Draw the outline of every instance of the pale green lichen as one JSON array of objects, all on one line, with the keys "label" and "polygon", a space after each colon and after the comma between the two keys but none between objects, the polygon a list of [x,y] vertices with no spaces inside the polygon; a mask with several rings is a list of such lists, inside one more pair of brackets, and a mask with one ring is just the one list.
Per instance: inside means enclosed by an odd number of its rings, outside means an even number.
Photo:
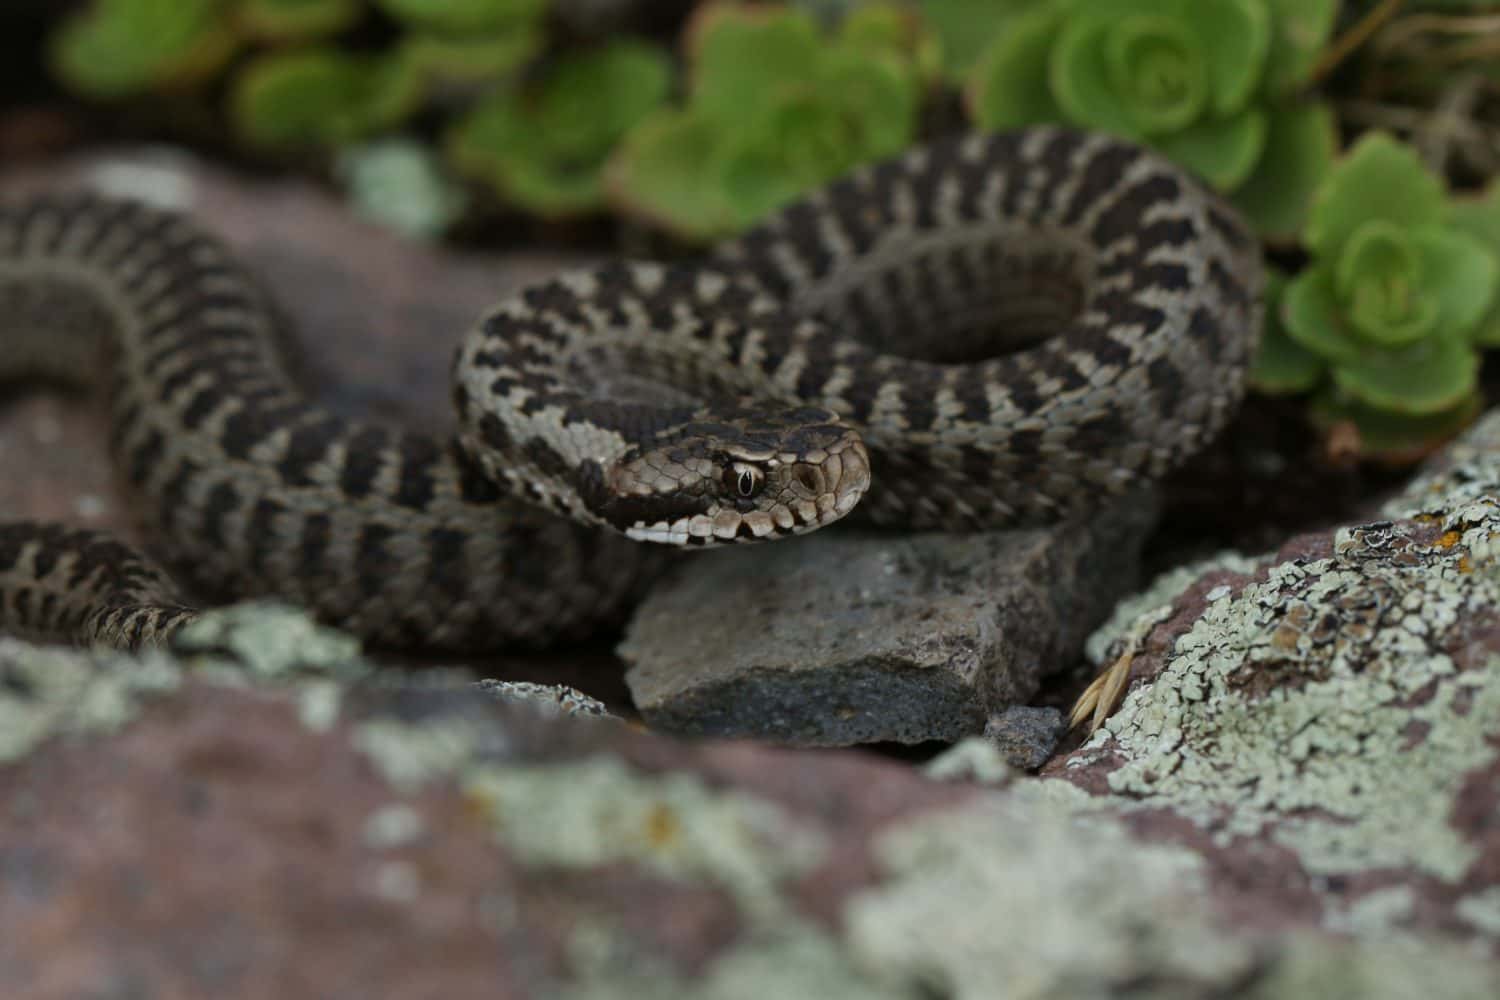
[{"label": "pale green lichen", "polygon": [[1410,885],[1396,885],[1369,892],[1354,898],[1341,908],[1335,907],[1325,914],[1323,924],[1327,929],[1344,932],[1373,939],[1390,940],[1393,936],[1392,931],[1407,922],[1415,912],[1417,897]]},{"label": "pale green lichen", "polygon": [[463,188],[446,172],[439,159],[425,145],[410,139],[383,139],[348,148],[339,155],[336,166],[356,212],[363,217],[413,238],[432,238],[438,236],[463,215],[469,200]]},{"label": "pale green lichen", "polygon": [[1495,964],[1473,950],[1439,940],[1339,939],[1313,933],[1284,937],[1276,957],[1263,974],[1234,995],[1245,1000],[1287,1000],[1291,998],[1358,998],[1362,1000],[1491,1000],[1500,993],[1500,983]]},{"label": "pale green lichen", "polygon": [[[1496,755],[1488,737],[1500,727],[1500,665],[1459,673],[1449,657],[1430,648],[1426,628],[1440,628],[1475,608],[1496,606],[1500,593],[1481,576],[1435,573],[1430,563],[1457,559],[1457,553],[1435,552],[1423,559],[1392,559],[1390,547],[1401,542],[1379,534],[1368,544],[1345,544],[1336,558],[1273,566],[1268,579],[1212,604],[1176,644],[1174,655],[1153,683],[1134,693],[1089,746],[1112,744],[1127,759],[1108,779],[1113,791],[1138,798],[1137,807],[1168,807],[1213,829],[1219,842],[1265,833],[1295,850],[1309,872],[1333,874],[1381,866],[1412,866],[1446,880],[1460,878],[1475,852],[1448,823],[1452,801],[1468,772],[1488,764]],[[1400,613],[1404,600],[1417,594],[1425,623],[1414,630]],[[1258,673],[1272,671],[1269,690],[1256,697],[1246,692]],[[1431,694],[1414,706],[1405,701],[1430,684]],[[1425,727],[1419,739],[1409,740],[1412,725]]]},{"label": "pale green lichen", "polygon": [[[1500,727],[1500,657],[1461,670],[1445,650],[1458,644],[1451,631],[1473,616],[1500,607],[1500,513],[1492,494],[1500,487],[1499,448],[1472,444],[1457,449],[1459,467],[1419,481],[1389,512],[1440,522],[1444,535],[1406,523],[1368,525],[1336,533],[1332,558],[1284,561],[1269,568],[1267,580],[1212,596],[1200,619],[1178,638],[1161,674],[1129,696],[1119,712],[1070,763],[1087,767],[1101,751],[1125,759],[1107,778],[1127,809],[1169,809],[1200,824],[1223,846],[1237,837],[1268,838],[1293,850],[1309,874],[1328,875],[1382,868],[1411,869],[1454,883],[1463,879],[1477,851],[1449,821],[1466,776],[1493,764]],[[1329,918],[1398,925],[1403,912],[1386,899]],[[1500,440],[1500,422],[1479,431]]]},{"label": "pale green lichen", "polygon": [[1459,916],[1480,932],[1496,938],[1500,938],[1500,886],[1493,886],[1465,896],[1456,903],[1455,909]]},{"label": "pale green lichen", "polygon": [[575,970],[575,985],[549,993],[558,1000],[757,1000],[761,998],[815,998],[819,1000],[915,1000],[909,992],[885,988],[859,975],[838,943],[816,926],[795,919],[774,930],[755,930],[709,964],[698,978],[688,981],[668,961],[641,953],[638,942],[620,928],[597,920],[580,922],[569,951],[570,966]]},{"label": "pale green lichen", "polygon": [[413,843],[427,832],[427,822],[421,813],[407,804],[397,802],[386,804],[375,809],[367,816],[362,828],[362,839],[367,846],[382,850],[402,847]]},{"label": "pale green lichen", "polygon": [[226,656],[252,681],[274,680],[294,676],[330,677],[345,682],[369,675],[375,669],[360,657],[360,642],[348,634],[317,624],[302,611],[271,602],[249,602],[209,611],[182,629],[173,639],[173,649],[186,656],[207,653],[212,657],[207,666],[220,666]]},{"label": "pale green lichen", "polygon": [[992,997],[1003,983],[1006,996],[1045,998],[1104,996],[1108,990],[1161,979],[1207,983],[1230,983],[1251,968],[1257,955],[1250,939],[1215,930],[1209,901],[1203,892],[1201,859],[1184,847],[1141,843],[1113,818],[1087,814],[1089,798],[1076,790],[1060,791],[1049,783],[1017,785],[1010,794],[988,796],[961,809],[920,819],[880,835],[874,850],[885,882],[856,896],[844,910],[848,938],[859,967],[909,994],[967,998]]},{"label": "pale green lichen", "polygon": [[994,786],[1008,785],[1022,773],[1008,762],[1003,754],[992,744],[981,737],[967,737],[927,763],[923,771],[929,778],[942,781],[962,781]]},{"label": "pale green lichen", "polygon": [[108,652],[87,652],[63,648],[35,646],[17,640],[0,638],[0,761],[14,761],[54,736],[114,732],[135,716],[146,701],[178,688],[182,674],[169,657],[156,652],[134,657]]},{"label": "pale green lichen", "polygon": [[428,783],[452,779],[472,765],[482,749],[497,738],[495,720],[457,716],[409,722],[381,716],[354,725],[351,737],[352,745],[368,757],[387,782],[403,793],[414,793]]},{"label": "pale green lichen", "polygon": [[1162,618],[1161,610],[1170,608],[1173,602],[1190,586],[1209,572],[1220,571],[1249,574],[1254,573],[1260,562],[1229,550],[1205,559],[1170,569],[1158,575],[1142,590],[1123,599],[1115,606],[1108,619],[1089,636],[1085,643],[1084,654],[1091,663],[1101,667],[1118,654],[1112,649],[1119,640],[1138,631],[1138,624],[1144,620],[1153,624]]},{"label": "pale green lichen", "polygon": [[730,892],[745,913],[762,918],[785,912],[786,905],[777,888],[785,881],[812,868],[826,856],[827,846],[819,832],[796,822],[775,804],[744,793],[718,792],[690,773],[647,775],[636,772],[615,756],[602,754],[581,761],[552,764],[477,767],[464,777],[464,790],[484,811],[499,837],[524,865],[587,868],[618,862],[637,863],[670,878],[715,883]]}]

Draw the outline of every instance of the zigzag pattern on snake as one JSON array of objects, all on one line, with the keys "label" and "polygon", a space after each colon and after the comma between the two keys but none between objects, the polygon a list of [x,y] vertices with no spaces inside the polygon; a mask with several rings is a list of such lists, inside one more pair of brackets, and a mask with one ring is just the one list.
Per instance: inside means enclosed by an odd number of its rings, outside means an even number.
[{"label": "zigzag pattern on snake", "polygon": [[[1075,131],[1040,127],[1010,134],[956,137],[861,170],[791,205],[702,264],[616,263],[542,283],[497,306],[464,337],[453,366],[458,429],[451,442],[334,417],[306,399],[277,356],[275,310],[222,246],[174,214],[93,196],[48,196],[0,203],[0,377],[106,382],[116,464],[136,495],[153,548],[180,577],[216,598],[275,594],[379,644],[464,649],[553,642],[618,618],[668,548],[773,538],[821,527],[856,508],[878,523],[956,530],[1039,522],[1079,513],[1177,465],[1220,430],[1239,401],[1260,321],[1259,248],[1236,214],[1179,169],[1131,143]],[[129,549],[89,532],[24,522],[0,525],[0,632],[133,646],[159,641],[192,618],[163,572]]]}]

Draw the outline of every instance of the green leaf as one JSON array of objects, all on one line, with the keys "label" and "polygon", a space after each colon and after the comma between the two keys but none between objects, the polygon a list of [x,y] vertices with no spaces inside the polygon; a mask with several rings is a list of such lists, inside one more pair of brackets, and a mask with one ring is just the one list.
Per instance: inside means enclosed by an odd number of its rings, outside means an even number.
[{"label": "green leaf", "polygon": [[750,225],[803,192],[852,168],[861,158],[861,139],[858,126],[817,90],[811,89],[783,93],[782,99],[747,128],[730,136],[718,169],[737,226]]},{"label": "green leaf", "polygon": [[983,60],[991,57],[986,52],[1003,39],[1011,38],[1017,31],[1025,31],[1021,23],[1042,15],[1052,18],[1058,17],[1060,5],[1049,0],[920,0],[920,8],[925,19],[934,29],[940,41],[946,75],[953,82],[974,81],[969,72]]},{"label": "green leaf", "polygon": [[376,57],[355,57],[331,48],[264,55],[247,66],[235,81],[230,97],[230,116],[239,135],[249,144],[265,147],[334,144],[356,138],[396,122],[412,109],[416,95],[393,61],[383,61]]},{"label": "green leaf", "polygon": [[426,145],[416,141],[387,139],[353,147],[339,154],[337,171],[358,214],[411,237],[431,238],[440,234],[461,215],[466,203],[463,191],[445,171]]},{"label": "green leaf", "polygon": [[1049,81],[1051,50],[1063,24],[1063,12],[1055,7],[1041,7],[1015,20],[1009,30],[997,36],[979,58],[965,88],[965,98],[970,115],[980,128],[999,129],[1063,120],[1063,112],[1053,97]]},{"label": "green leaf", "polygon": [[64,22],[51,40],[50,53],[55,72],[74,90],[86,96],[103,99],[118,98],[186,78],[205,76],[217,70],[230,56],[236,44],[226,22],[222,0],[98,0],[91,7]]},{"label": "green leaf", "polygon": [[1268,111],[1265,147],[1250,176],[1231,193],[1232,200],[1252,221],[1264,238],[1289,242],[1303,226],[1314,192],[1330,170],[1337,147],[1337,127],[1331,107],[1322,102],[1274,107]]},{"label": "green leaf", "polygon": [[517,203],[542,215],[557,216],[596,209],[604,204],[603,171],[607,157],[621,137],[662,103],[670,87],[671,68],[667,54],[643,42],[619,41],[559,62],[535,88],[502,90],[468,114],[449,136],[449,154],[462,171],[484,178]]},{"label": "green leaf", "polygon": [[1220,116],[1230,115],[1247,106],[1261,80],[1271,42],[1271,19],[1264,0],[1177,0],[1165,5],[1193,29],[1209,74],[1213,114]]},{"label": "green leaf", "polygon": [[1156,134],[1181,128],[1198,117],[1209,103],[1209,70],[1194,32],[1181,21],[1159,15],[1137,15],[1122,19],[1103,35],[1102,44],[1105,78],[1112,90],[1126,99],[1126,112],[1143,134]]},{"label": "green leaf", "polygon": [[1264,147],[1267,129],[1267,116],[1259,108],[1250,108],[1230,118],[1201,120],[1177,132],[1156,137],[1152,142],[1175,161],[1187,167],[1216,189],[1223,191],[1232,189],[1251,175]]},{"label": "green leaf", "polygon": [[898,59],[886,53],[861,51],[845,44],[836,44],[827,48],[818,65],[816,89],[854,125],[858,143],[849,165],[872,159],[895,155],[909,146],[914,136],[921,97],[920,85],[914,74]]},{"label": "green leaf", "polygon": [[938,36],[931,31],[915,11],[893,3],[871,3],[857,7],[848,13],[840,24],[837,37],[838,44],[872,55],[884,55],[896,58],[913,70],[917,78],[925,84],[935,79],[942,70],[942,47]]},{"label": "green leaf", "polygon": [[376,4],[392,16],[415,26],[458,34],[473,31],[485,32],[536,23],[545,13],[550,0],[375,0]]},{"label": "green leaf", "polygon": [[737,223],[713,166],[720,157],[725,134],[717,123],[699,112],[670,110],[656,113],[628,134],[607,170],[606,177],[611,197],[628,213],[651,220],[686,239],[705,242],[733,233]]},{"label": "green leaf", "polygon": [[1443,336],[1458,336],[1471,340],[1476,326],[1495,300],[1500,279],[1500,260],[1482,240],[1449,228],[1431,228],[1411,234],[1411,240],[1421,258],[1422,294],[1434,304],[1436,326]]},{"label": "green leaf", "polygon": [[1466,340],[1452,337],[1430,337],[1403,348],[1368,353],[1357,362],[1336,365],[1333,370],[1335,382],[1340,390],[1374,408],[1402,414],[1419,415],[1435,414],[1455,407],[1476,391],[1479,354]]},{"label": "green leaf", "polygon": [[[1495,259],[1500,259],[1500,180],[1496,180],[1480,195],[1453,199],[1449,224],[1455,229],[1483,242]],[[1500,346],[1500,292],[1493,297],[1487,312],[1476,321],[1471,340],[1482,347]]]},{"label": "green leaf", "polygon": [[1420,340],[1433,330],[1438,312],[1436,303],[1424,293],[1419,251],[1410,243],[1408,232],[1382,220],[1372,220],[1360,226],[1352,233],[1335,263],[1335,283],[1336,293],[1353,327],[1364,338],[1383,347],[1396,347]]},{"label": "green leaf", "polygon": [[242,31],[257,38],[281,41],[305,41],[339,32],[353,24],[363,12],[360,0],[242,0],[235,11],[236,23]]},{"label": "green leaf", "polygon": [[1052,95],[1067,117],[1072,122],[1130,138],[1141,138],[1144,133],[1131,109],[1127,95],[1114,78],[1107,55],[1107,45],[1115,24],[1111,17],[1077,14],[1065,20],[1050,53],[1048,78]]},{"label": "green leaf", "polygon": [[1314,196],[1303,241],[1316,256],[1336,257],[1354,229],[1373,218],[1388,221],[1400,227],[1415,228],[1439,224],[1447,211],[1443,183],[1425,168],[1415,152],[1383,132],[1368,132],[1330,171]]},{"label": "green leaf", "polygon": [[494,80],[514,74],[529,62],[543,47],[545,39],[539,27],[527,26],[496,34],[469,34],[459,37],[422,32],[409,32],[399,44],[397,57],[408,71],[422,83],[422,89],[427,91],[430,81],[437,80],[471,83]]},{"label": "green leaf", "polygon": [[781,8],[745,8],[725,3],[711,3],[699,9],[687,29],[692,75],[691,106],[709,116],[732,122],[766,100],[767,95],[783,87],[811,83],[823,43],[811,17]]},{"label": "green leaf", "polygon": [[1264,0],[1271,16],[1271,38],[1261,90],[1263,95],[1274,100],[1289,96],[1306,83],[1319,55],[1330,36],[1337,17],[1339,6],[1338,0]]},{"label": "green leaf", "polygon": [[1305,392],[1315,387],[1322,379],[1328,368],[1326,360],[1290,338],[1280,318],[1280,301],[1287,283],[1285,275],[1273,268],[1268,270],[1265,294],[1266,304],[1266,320],[1262,339],[1250,372],[1251,384],[1260,391],[1269,394],[1292,394]]},{"label": "green leaf", "polygon": [[1332,266],[1318,264],[1306,269],[1288,282],[1281,300],[1279,319],[1289,336],[1304,347],[1336,364],[1353,364],[1360,360],[1365,348],[1346,323],[1342,306],[1337,296]]}]

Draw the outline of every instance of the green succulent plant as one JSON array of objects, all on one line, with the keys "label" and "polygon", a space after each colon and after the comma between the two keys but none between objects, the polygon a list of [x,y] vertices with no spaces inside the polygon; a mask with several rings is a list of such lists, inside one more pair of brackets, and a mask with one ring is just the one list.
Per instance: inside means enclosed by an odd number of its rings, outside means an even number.
[{"label": "green succulent plant", "polygon": [[[56,73],[77,92],[100,99],[118,99],[169,88],[201,84],[230,67],[229,120],[241,139],[253,147],[272,149],[337,146],[395,126],[410,117],[453,82],[468,84],[500,80],[525,66],[544,46],[543,20],[549,0],[96,0],[62,23],[51,42]],[[378,9],[405,28],[390,47],[377,52],[343,47],[335,37]],[[232,58],[248,49],[254,54],[239,61]]]},{"label": "green succulent plant", "polygon": [[349,27],[357,21],[363,12],[363,0],[244,0],[234,11],[234,23],[245,34],[261,40],[287,42],[324,37]]},{"label": "green succulent plant", "polygon": [[1500,342],[1500,234],[1485,225],[1500,218],[1500,197],[1493,192],[1479,202],[1479,211],[1456,212],[1440,178],[1427,171],[1414,152],[1381,132],[1365,135],[1330,172],[1317,190],[1303,238],[1312,264],[1286,283],[1277,307],[1277,321],[1269,324],[1255,378],[1266,389],[1299,390],[1317,382],[1324,385],[1313,410],[1324,421],[1353,420],[1368,451],[1400,451],[1456,428],[1477,408],[1478,345]]},{"label": "green succulent plant", "polygon": [[233,53],[238,45],[220,0],[99,0],[65,21],[51,39],[50,54],[56,73],[78,92],[91,98],[112,99],[151,89],[187,84],[214,75]]},{"label": "green succulent plant", "polygon": [[672,68],[667,53],[643,42],[619,41],[561,60],[531,86],[499,89],[465,116],[452,131],[447,144],[450,157],[462,172],[484,179],[518,205],[544,216],[560,216],[599,209],[605,205],[603,171],[607,158],[623,135],[664,101],[671,86]]},{"label": "green succulent plant", "polygon": [[936,70],[936,55],[916,18],[892,5],[878,4],[855,9],[828,38],[807,13],[782,7],[749,7],[712,2],[697,10],[686,31],[689,84],[686,104],[653,113],[627,137],[609,169],[610,192],[621,210],[653,221],[690,240],[706,241],[742,229],[783,203],[862,162],[896,153],[911,143],[926,82]]},{"label": "green succulent plant", "polygon": [[[1229,194],[1268,237],[1288,238],[1301,226],[1312,191],[1330,164],[1336,145],[1333,117],[1326,105],[1296,97],[1332,27],[1337,0],[1011,0],[991,5],[1004,10],[1004,21],[968,72],[966,95],[972,116],[982,126],[999,129],[1055,120],[1100,129],[1151,144]],[[953,6],[959,0],[927,0],[928,5]],[[992,22],[1001,14],[984,14]]]}]

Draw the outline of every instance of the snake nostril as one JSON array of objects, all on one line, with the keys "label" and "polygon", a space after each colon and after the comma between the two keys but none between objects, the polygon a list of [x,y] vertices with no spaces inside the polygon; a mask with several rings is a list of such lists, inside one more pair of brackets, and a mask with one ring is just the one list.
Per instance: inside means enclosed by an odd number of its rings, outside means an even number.
[{"label": "snake nostril", "polygon": [[821,492],[821,483],[817,470],[810,466],[803,465],[798,467],[795,473],[796,481],[812,495],[816,495]]}]

